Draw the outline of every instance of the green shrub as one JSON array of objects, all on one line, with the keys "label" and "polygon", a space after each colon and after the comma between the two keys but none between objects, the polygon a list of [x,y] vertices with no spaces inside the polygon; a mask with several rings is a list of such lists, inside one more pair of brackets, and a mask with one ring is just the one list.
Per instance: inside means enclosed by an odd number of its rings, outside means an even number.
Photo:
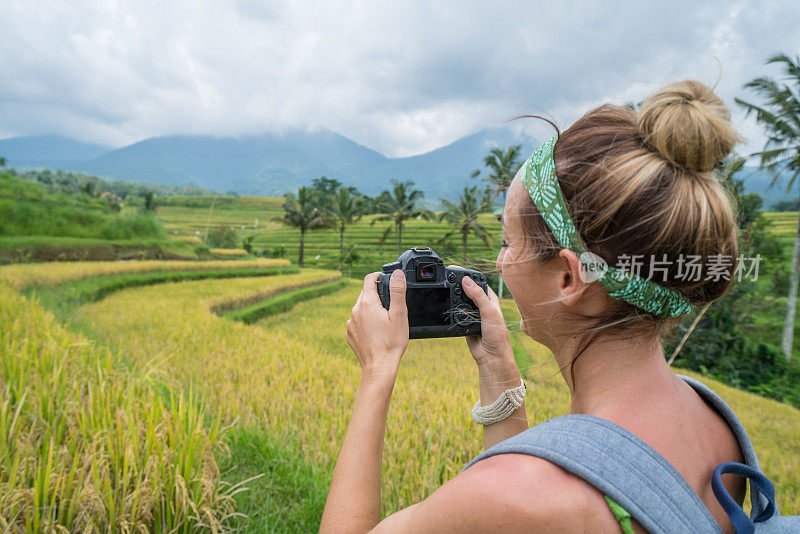
[{"label": "green shrub", "polygon": [[229,227],[225,226],[219,226],[210,230],[205,243],[211,248],[216,248],[231,249],[238,248],[237,245],[236,233]]},{"label": "green shrub", "polygon": [[733,386],[800,407],[800,392],[797,387],[800,382],[800,366],[793,362],[787,362],[780,348],[764,342],[752,340],[734,330],[732,334],[720,335],[721,330],[714,328],[702,328],[693,332],[674,363],[676,367],[694,370],[710,376],[715,379]]},{"label": "green shrub", "polygon": [[142,236],[153,237],[165,239],[166,237],[164,230],[159,221],[153,214],[143,214],[141,215],[133,215],[121,217],[114,217],[107,221],[102,237],[113,240],[131,239]]},{"label": "green shrub", "polygon": [[286,248],[281,245],[276,245],[278,246],[260,248],[257,252],[258,257],[259,256],[271,258],[282,258],[286,257],[287,253]]},{"label": "green shrub", "polygon": [[247,237],[242,240],[242,247],[248,254],[252,254],[253,252],[253,241],[255,236],[253,235]]}]

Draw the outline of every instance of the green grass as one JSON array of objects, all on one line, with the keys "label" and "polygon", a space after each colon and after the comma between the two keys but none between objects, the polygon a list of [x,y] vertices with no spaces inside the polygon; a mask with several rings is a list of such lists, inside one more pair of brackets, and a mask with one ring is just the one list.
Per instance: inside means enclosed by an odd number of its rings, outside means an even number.
[{"label": "green grass", "polygon": [[229,459],[221,461],[221,470],[231,480],[247,480],[247,490],[236,495],[237,511],[245,516],[236,519],[231,525],[236,532],[293,533],[317,532],[322,514],[329,484],[327,474],[317,469],[297,454],[294,444],[277,440],[269,436],[263,428],[248,427],[234,430],[226,441],[230,451]]},{"label": "green grass", "polygon": [[250,324],[266,317],[291,310],[298,303],[332,293],[347,286],[347,280],[340,279],[333,282],[313,285],[299,289],[283,292],[265,300],[240,308],[225,312],[222,316],[228,319],[239,321]]}]

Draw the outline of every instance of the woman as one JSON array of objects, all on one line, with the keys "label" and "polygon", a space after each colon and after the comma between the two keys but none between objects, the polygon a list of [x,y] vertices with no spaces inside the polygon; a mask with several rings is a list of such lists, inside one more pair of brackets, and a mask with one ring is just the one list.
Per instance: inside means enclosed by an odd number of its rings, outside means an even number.
[{"label": "woman", "polygon": [[[513,179],[502,216],[506,239],[496,261],[521,316],[521,330],[553,352],[571,394],[570,412],[605,418],[637,435],[670,462],[702,500],[725,533],[734,531],[714,496],[710,484],[713,468],[723,461],[743,461],[742,452],[728,423],[667,367],[660,339],[691,307],[720,299],[731,287],[738,249],[735,211],[726,192],[711,172],[730,152],[739,138],[731,125],[729,111],[711,89],[693,80],[662,87],[645,101],[639,112],[606,104],[586,114],[548,146],[541,147]],[[380,520],[380,470],[387,411],[396,374],[409,340],[404,275],[398,269],[390,279],[391,309],[383,310],[375,289],[378,273],[368,274],[347,325],[347,340],[363,366],[354,410],[333,476],[320,531],[341,533],[372,532],[504,532],[645,532],[640,525],[596,488],[548,461],[526,454],[501,454],[482,460],[444,484],[425,500]],[[465,277],[463,291],[479,306],[483,336],[466,338],[479,372],[481,407],[490,405],[505,391],[521,384],[497,295],[489,289],[488,295]],[[649,276],[646,261],[639,274],[649,278],[647,300],[632,292],[613,292],[589,275],[579,254],[586,250],[620,271],[635,271],[631,258],[656,258],[656,276]],[[575,231],[568,240],[549,211],[532,185],[537,172],[544,176],[550,164]],[[486,448],[528,429],[524,404],[483,426]],[[729,259],[717,264],[714,275],[685,276],[693,260]],[[742,503],[745,489],[742,478],[726,477],[726,489]]]}]

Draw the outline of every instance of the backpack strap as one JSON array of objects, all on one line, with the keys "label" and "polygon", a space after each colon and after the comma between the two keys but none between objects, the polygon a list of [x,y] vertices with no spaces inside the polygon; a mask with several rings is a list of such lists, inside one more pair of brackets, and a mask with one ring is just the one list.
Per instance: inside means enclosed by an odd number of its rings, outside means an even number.
[{"label": "backpack strap", "polygon": [[[753,534],[755,530],[755,522],[764,522],[777,513],[777,507],[775,503],[775,491],[773,483],[761,472],[747,465],[735,462],[723,462],[716,467],[712,477],[712,489],[720,504],[728,516],[735,529],[736,534]],[[766,497],[769,503],[767,509],[759,516],[753,518],[749,517],[727,491],[721,479],[721,475],[729,473],[736,474],[748,479],[752,485],[756,487],[758,491]]]},{"label": "backpack strap", "polygon": [[469,462],[462,470],[466,470],[480,460],[499,454],[518,453],[533,455],[547,460],[582,478],[623,506],[644,528],[653,533],[722,533],[721,529],[702,501],[677,470],[649,445],[629,431],[605,419],[583,414],[570,414],[550,419],[534,426],[490,448]]},{"label": "backpack strap", "polygon": [[[698,394],[712,405],[725,419],[734,433],[739,443],[746,465],[757,471],[761,470],[753,445],[744,427],[730,407],[726,404],[722,398],[707,386],[698,380],[684,375],[677,375],[695,389]],[[755,518],[762,516],[769,506],[769,499],[761,492],[756,490],[761,488],[754,487],[754,480],[750,478],[751,513],[750,517]]]}]

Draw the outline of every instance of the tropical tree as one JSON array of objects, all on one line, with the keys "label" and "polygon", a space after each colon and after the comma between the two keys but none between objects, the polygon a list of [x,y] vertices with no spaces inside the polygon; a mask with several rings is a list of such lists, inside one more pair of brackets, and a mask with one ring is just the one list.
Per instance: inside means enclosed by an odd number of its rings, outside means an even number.
[{"label": "tropical tree", "polygon": [[333,197],[343,184],[338,180],[334,179],[330,179],[322,175],[321,177],[313,180],[311,187],[319,192],[323,197]]},{"label": "tropical tree", "polygon": [[352,277],[351,276],[351,271],[352,263],[359,261],[363,258],[359,251],[357,244],[352,244],[349,248],[346,253],[342,254],[340,263],[337,268],[337,270],[341,270],[344,265],[347,264],[348,273],[347,274],[348,278]]},{"label": "tropical tree", "polygon": [[643,103],[643,101],[633,102],[635,101],[628,101],[622,106],[630,110],[638,112],[641,107]]},{"label": "tropical tree", "polygon": [[491,196],[483,195],[478,192],[478,186],[465,187],[457,203],[445,199],[441,199],[445,209],[439,216],[440,221],[446,221],[456,227],[436,241],[439,245],[457,233],[461,233],[462,251],[462,257],[465,267],[467,262],[467,243],[470,232],[486,243],[487,247],[491,247],[491,234],[478,220],[478,215],[491,209],[492,203]]},{"label": "tropical tree", "polygon": [[[506,199],[507,191],[511,184],[521,165],[519,160],[521,153],[521,145],[513,145],[507,149],[495,148],[491,149],[489,153],[484,159],[484,165],[489,169],[489,173],[483,179],[488,182],[490,190],[493,191],[492,202],[498,195],[502,194],[504,205]],[[503,279],[501,274],[499,278],[497,294],[499,298],[503,298]],[[471,176],[478,177],[481,171],[477,170]],[[504,241],[503,229],[501,225],[501,242]]]},{"label": "tropical tree", "polygon": [[414,181],[404,181],[392,180],[392,191],[381,193],[380,201],[377,207],[378,216],[371,221],[371,225],[383,221],[392,221],[383,233],[379,243],[383,244],[392,230],[395,229],[398,257],[402,252],[402,233],[406,220],[419,217],[428,220],[434,217],[433,212],[417,207],[417,203],[425,196],[423,192],[413,188]]},{"label": "tropical tree", "polygon": [[6,158],[4,157],[0,157],[0,168],[5,167],[7,162]]},{"label": "tropical tree", "polygon": [[145,212],[154,212],[156,208],[154,192],[150,190],[145,193],[144,200],[143,208]]},{"label": "tropical tree", "polygon": [[[483,161],[489,172],[483,179],[488,182],[489,187],[494,191],[494,198],[502,194],[504,203],[507,191],[511,184],[521,165],[519,160],[521,153],[521,145],[514,145],[504,149],[498,147],[490,150],[489,154],[485,157]],[[472,176],[478,176],[480,171],[475,171]]]},{"label": "tropical tree", "polygon": [[333,197],[331,204],[328,209],[331,217],[336,223],[338,227],[340,236],[340,256],[344,255],[344,234],[346,226],[352,224],[360,219],[365,209],[363,198],[356,194],[353,188],[339,188]]},{"label": "tropical tree", "polygon": [[244,237],[242,240],[242,247],[248,254],[252,254],[254,249],[253,244],[253,240],[254,242],[255,235],[249,235],[251,236]]},{"label": "tropical tree", "polygon": [[[754,90],[763,100],[760,106],[737,98],[736,102],[746,110],[746,116],[753,114],[759,124],[763,126],[768,136],[763,150],[750,155],[760,157],[760,167],[771,172],[773,177],[771,187],[780,182],[787,176],[786,185],[787,194],[791,190],[800,172],[800,57],[792,58],[782,53],[774,56],[767,60],[766,64],[778,63],[783,65],[785,73],[781,81],[766,76],[757,78],[747,83],[745,87]],[[800,220],[798,226],[794,241],[787,306],[782,338],[782,349],[785,359],[790,360],[791,356],[798,291],[798,275],[800,271]]]},{"label": "tropical tree", "polygon": [[285,193],[283,206],[284,214],[281,219],[283,223],[289,226],[295,227],[300,230],[300,237],[298,257],[298,266],[303,268],[305,234],[308,230],[325,226],[328,222],[323,211],[319,205],[319,194],[314,189],[304,186],[299,188],[296,196],[292,193]]}]

